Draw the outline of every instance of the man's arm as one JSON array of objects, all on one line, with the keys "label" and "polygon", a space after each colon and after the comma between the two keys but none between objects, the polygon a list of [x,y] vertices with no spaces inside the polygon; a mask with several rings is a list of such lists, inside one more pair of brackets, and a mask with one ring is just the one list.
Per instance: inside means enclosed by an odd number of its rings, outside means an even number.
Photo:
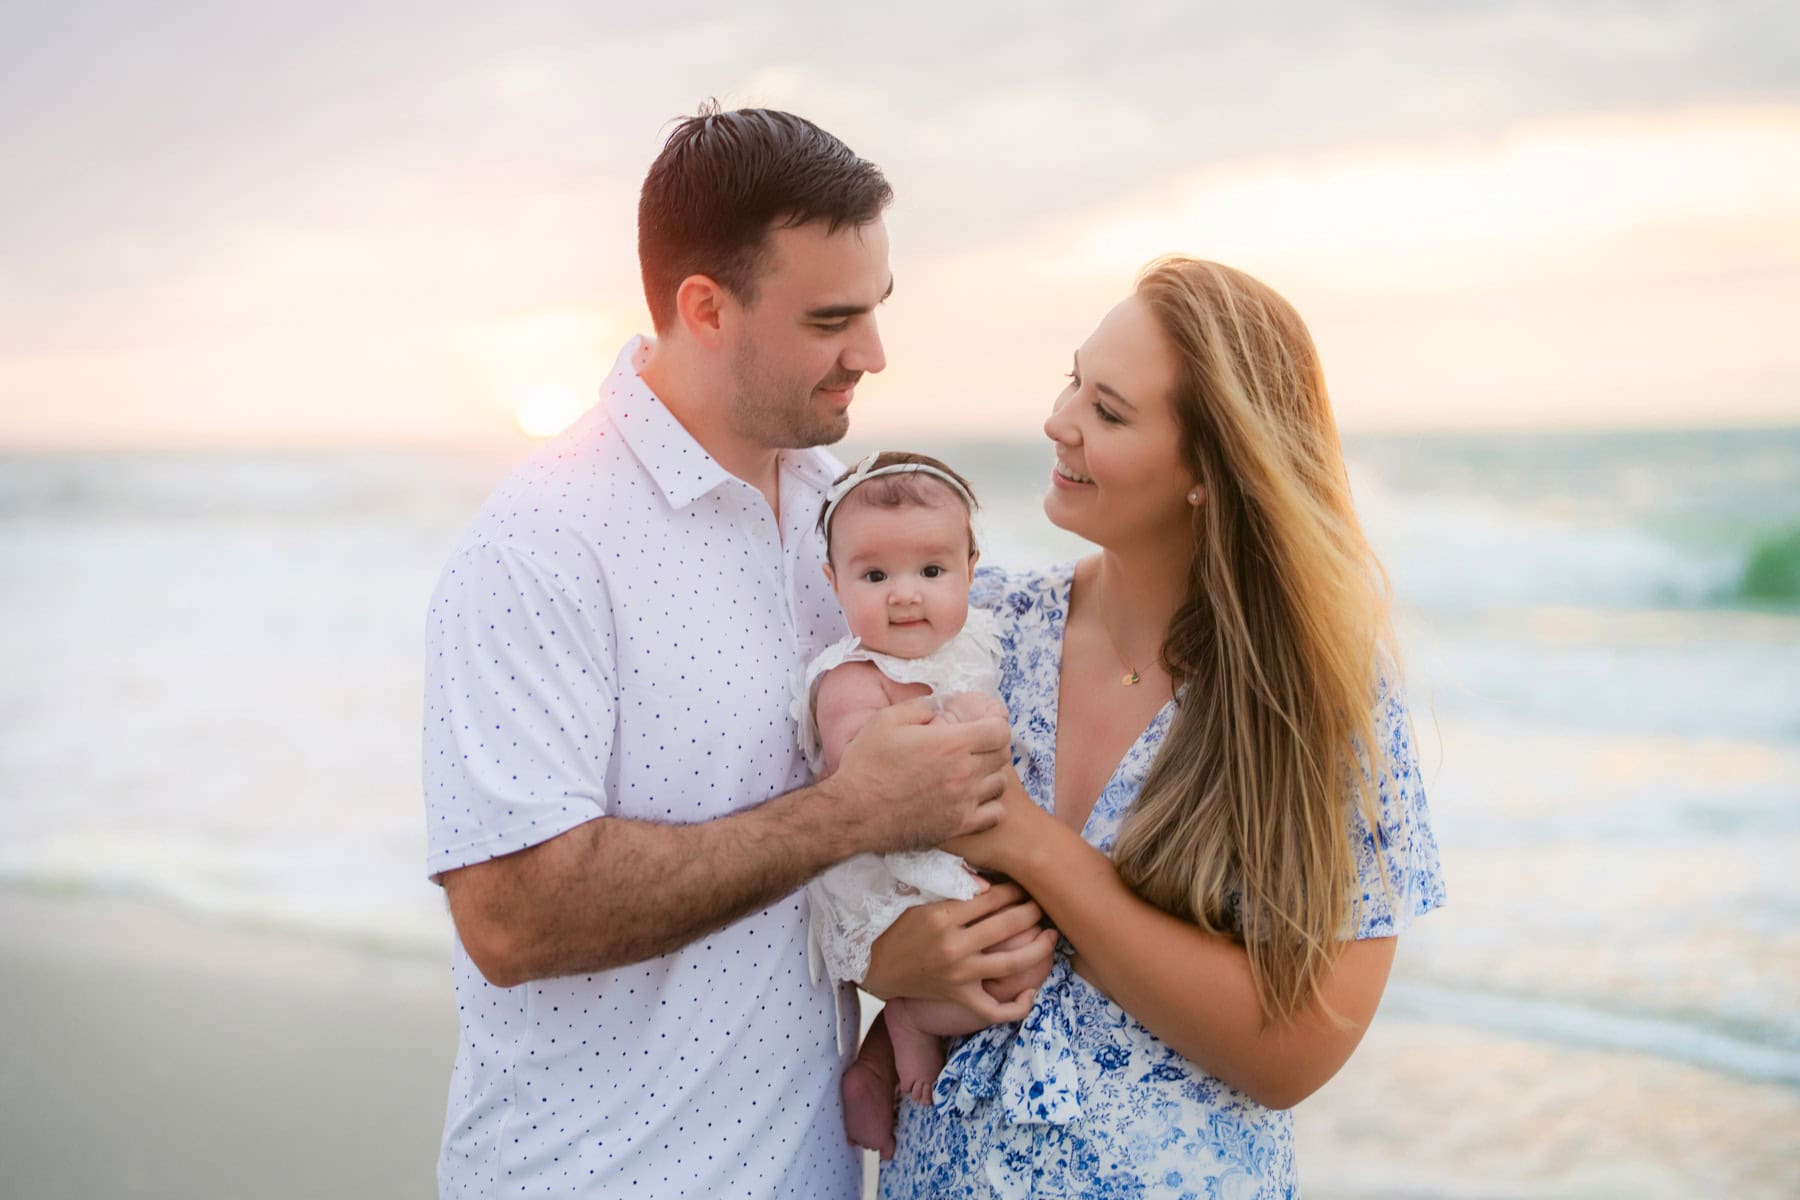
[{"label": "man's arm", "polygon": [[507,988],[533,979],[610,969],[668,953],[787,895],[820,871],[856,853],[919,849],[993,824],[1009,764],[1007,723],[997,718],[965,724],[929,724],[933,712],[924,702],[910,702],[878,711],[845,750],[843,763],[834,777],[732,815],[691,825],[668,825],[610,817],[591,820],[523,851],[446,872],[442,878],[458,933],[472,960],[490,982]]}]

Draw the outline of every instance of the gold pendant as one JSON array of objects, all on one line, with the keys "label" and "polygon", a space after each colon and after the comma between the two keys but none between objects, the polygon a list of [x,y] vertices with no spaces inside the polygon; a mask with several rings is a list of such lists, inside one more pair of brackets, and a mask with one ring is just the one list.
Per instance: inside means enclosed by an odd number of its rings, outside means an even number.
[{"label": "gold pendant", "polygon": [[1135,670],[1133,670],[1121,678],[1122,685],[1127,686],[1137,685],[1140,681],[1140,674]]}]

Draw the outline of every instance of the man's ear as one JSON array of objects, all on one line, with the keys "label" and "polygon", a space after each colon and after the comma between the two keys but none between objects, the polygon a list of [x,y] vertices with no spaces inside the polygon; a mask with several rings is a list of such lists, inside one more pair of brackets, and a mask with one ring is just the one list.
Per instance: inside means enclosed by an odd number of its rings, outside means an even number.
[{"label": "man's ear", "polygon": [[676,298],[676,314],[687,335],[704,348],[716,350],[721,343],[726,309],[736,301],[721,284],[706,275],[696,274],[685,277],[678,288]]}]

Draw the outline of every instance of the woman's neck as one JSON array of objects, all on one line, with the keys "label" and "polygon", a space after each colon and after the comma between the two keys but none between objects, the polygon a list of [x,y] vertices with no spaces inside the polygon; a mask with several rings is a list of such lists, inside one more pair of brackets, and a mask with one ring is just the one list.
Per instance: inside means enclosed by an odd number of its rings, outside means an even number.
[{"label": "woman's neck", "polygon": [[1156,660],[1171,622],[1186,600],[1190,559],[1165,547],[1140,550],[1102,549],[1093,561],[1089,599],[1095,603],[1096,615],[1118,643],[1118,651],[1135,662]]}]

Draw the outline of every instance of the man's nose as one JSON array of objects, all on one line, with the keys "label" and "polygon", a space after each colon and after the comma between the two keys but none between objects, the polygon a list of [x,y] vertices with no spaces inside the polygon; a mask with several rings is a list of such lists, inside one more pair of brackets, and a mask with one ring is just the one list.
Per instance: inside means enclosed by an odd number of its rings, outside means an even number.
[{"label": "man's nose", "polygon": [[859,323],[858,334],[851,342],[840,357],[840,366],[847,371],[866,373],[880,373],[886,365],[884,349],[876,320],[872,316],[865,322]]}]

